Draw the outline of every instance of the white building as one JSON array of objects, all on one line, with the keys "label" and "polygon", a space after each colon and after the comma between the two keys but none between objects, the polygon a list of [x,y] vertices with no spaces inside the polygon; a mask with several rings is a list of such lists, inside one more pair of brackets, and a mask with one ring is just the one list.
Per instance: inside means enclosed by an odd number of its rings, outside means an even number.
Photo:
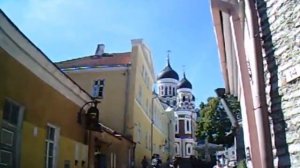
[{"label": "white building", "polygon": [[158,91],[159,91],[158,95],[161,102],[166,105],[171,107],[175,110],[175,114],[176,118],[174,127],[175,127],[174,147],[176,156],[184,158],[190,158],[191,155],[195,155],[194,150],[196,143],[195,135],[195,131],[197,115],[195,109],[195,98],[192,92],[192,85],[187,79],[185,74],[183,74],[183,78],[179,81],[179,77],[177,73],[173,70],[168,59],[166,67],[162,70],[158,76],[157,81]]}]

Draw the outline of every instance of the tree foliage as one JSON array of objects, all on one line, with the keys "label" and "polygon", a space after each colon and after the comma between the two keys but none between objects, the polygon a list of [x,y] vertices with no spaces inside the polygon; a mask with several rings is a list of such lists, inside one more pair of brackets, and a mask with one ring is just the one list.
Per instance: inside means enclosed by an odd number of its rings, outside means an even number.
[{"label": "tree foliage", "polygon": [[[206,103],[202,102],[200,104],[200,114],[201,112],[199,123],[198,121],[197,137],[202,140],[207,139],[209,143],[222,144],[229,145],[233,143],[233,140],[234,136],[228,136],[228,134],[231,130],[231,124],[229,119],[222,105],[217,97],[209,97]],[[231,96],[227,96],[225,99],[230,108],[235,115],[239,114],[240,110],[240,106],[239,103],[235,97]]]}]

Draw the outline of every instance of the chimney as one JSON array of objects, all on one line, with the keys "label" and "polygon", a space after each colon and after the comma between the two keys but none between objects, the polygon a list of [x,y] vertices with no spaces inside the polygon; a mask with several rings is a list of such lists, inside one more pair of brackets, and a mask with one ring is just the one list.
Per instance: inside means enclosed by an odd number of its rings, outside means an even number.
[{"label": "chimney", "polygon": [[100,56],[104,53],[105,45],[103,44],[98,44],[97,47],[95,54],[95,55]]}]

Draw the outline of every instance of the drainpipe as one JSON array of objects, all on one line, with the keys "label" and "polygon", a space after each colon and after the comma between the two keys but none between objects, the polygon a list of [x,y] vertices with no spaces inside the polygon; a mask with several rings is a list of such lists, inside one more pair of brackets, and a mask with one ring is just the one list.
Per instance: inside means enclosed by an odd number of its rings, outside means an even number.
[{"label": "drainpipe", "polygon": [[[241,26],[240,19],[238,11],[238,5],[237,1],[230,2],[222,0],[211,0],[212,12],[214,19],[214,24],[218,40],[219,47],[225,44],[219,42],[223,42],[224,35],[222,31],[222,24],[221,20],[220,11],[228,13],[231,15],[230,21],[233,32],[232,36],[234,40],[233,39],[235,49],[236,57],[240,75],[240,81],[244,94],[246,108],[246,112],[248,124],[249,131],[250,137],[249,135],[251,147],[250,153],[251,151],[252,161],[253,167],[258,168],[262,167],[261,161],[259,144],[258,135],[258,128],[257,128],[255,116],[253,112],[253,99],[252,95],[247,63],[243,37],[243,31]],[[222,68],[226,70],[226,64],[223,64]],[[221,57],[225,55],[224,53],[220,53]]]},{"label": "drainpipe", "polygon": [[126,75],[125,92],[125,97],[124,112],[124,119],[123,134],[126,135],[126,131],[128,127],[128,104],[129,96],[128,98],[129,92],[129,87],[130,69],[129,71],[130,64],[127,64],[126,67],[126,72],[125,70],[124,75]]},{"label": "drainpipe", "polygon": [[269,114],[266,101],[265,84],[264,73],[263,62],[262,49],[259,28],[258,21],[257,10],[255,6],[255,2],[252,0],[247,0],[249,5],[251,14],[250,18],[253,32],[252,31],[251,35],[253,39],[251,40],[254,44],[254,50],[253,63],[255,68],[252,70],[253,76],[253,86],[254,100],[253,98],[254,111],[256,118],[256,122],[258,126],[258,136],[260,143],[260,151],[262,159],[262,167],[270,168],[274,167],[273,160],[272,145],[270,129],[269,118]]}]

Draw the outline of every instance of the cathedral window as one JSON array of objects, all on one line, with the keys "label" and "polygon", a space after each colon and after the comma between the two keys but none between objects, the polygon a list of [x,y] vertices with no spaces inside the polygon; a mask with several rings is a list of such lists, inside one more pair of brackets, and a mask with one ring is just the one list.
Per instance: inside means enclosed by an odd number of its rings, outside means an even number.
[{"label": "cathedral window", "polygon": [[192,155],[193,153],[192,149],[192,145],[188,143],[187,145],[186,143],[186,154],[188,155]]},{"label": "cathedral window", "polygon": [[103,98],[104,84],[105,81],[102,79],[100,80],[95,80],[93,86],[93,97],[98,98]]},{"label": "cathedral window", "polygon": [[166,86],[164,91],[164,95],[167,95],[168,93],[168,87]]},{"label": "cathedral window", "polygon": [[185,119],[185,132],[186,134],[190,134],[191,132],[191,120],[189,119]]}]

